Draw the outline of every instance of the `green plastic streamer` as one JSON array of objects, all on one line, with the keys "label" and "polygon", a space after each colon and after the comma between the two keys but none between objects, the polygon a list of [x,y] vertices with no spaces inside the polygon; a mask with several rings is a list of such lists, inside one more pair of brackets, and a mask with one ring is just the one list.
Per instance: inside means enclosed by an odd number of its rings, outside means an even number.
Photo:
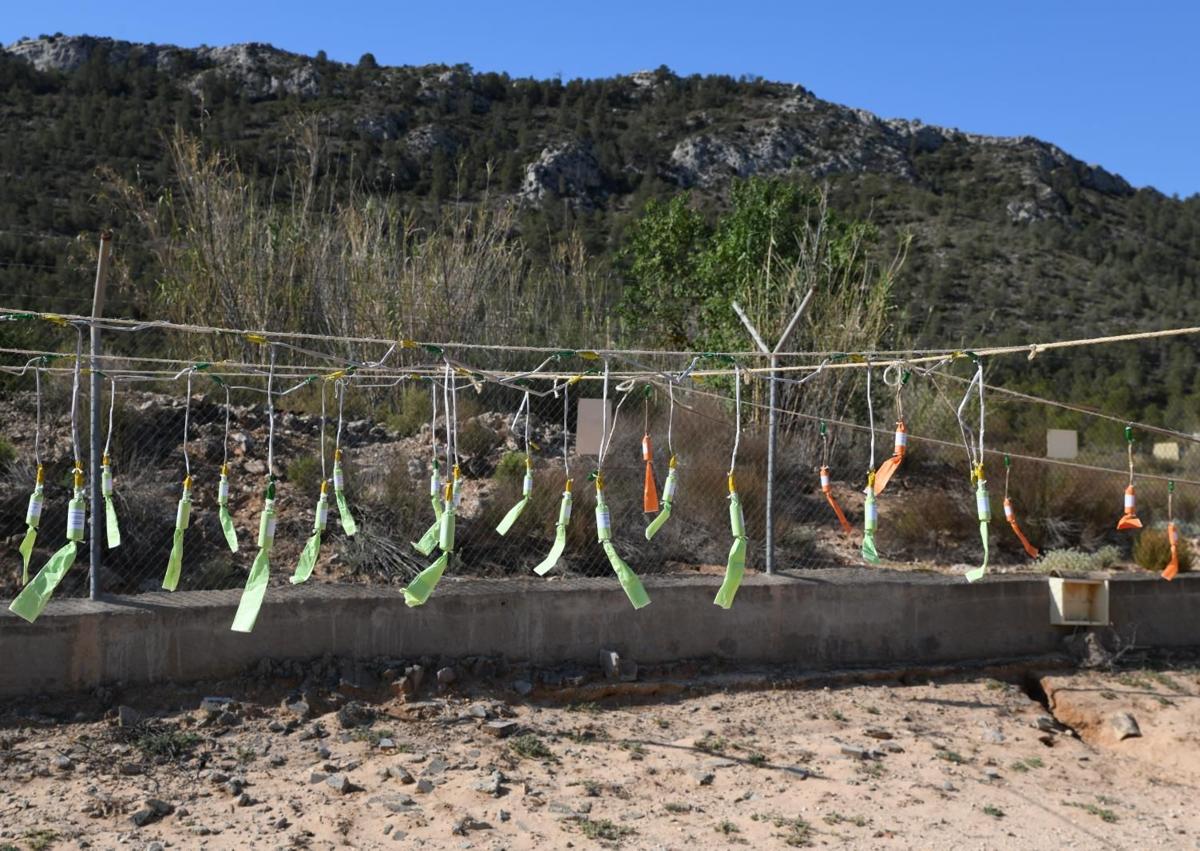
[{"label": "green plastic streamer", "polygon": [[354,536],[357,532],[357,525],[349,509],[344,491],[344,475],[341,463],[341,449],[335,451],[333,470],[333,477],[335,497],[339,513],[339,517],[344,533],[348,536]]},{"label": "green plastic streamer", "polygon": [[107,544],[110,549],[119,547],[121,543],[121,535],[114,500],[114,494],[113,477],[108,457],[104,456],[102,466],[102,493],[105,505],[106,537]]},{"label": "green plastic streamer", "polygon": [[327,528],[328,505],[327,498],[326,483],[322,482],[320,495],[316,505],[313,532],[308,539],[302,552],[293,575],[290,579],[291,584],[300,584],[310,578],[318,557],[322,534]]},{"label": "green plastic streamer", "polygon": [[991,518],[990,499],[986,485],[986,480],[980,477],[976,489],[977,514],[980,526],[980,533],[983,549],[983,560],[980,566],[965,572],[965,578],[970,582],[975,582],[982,578],[987,570],[989,558],[989,523]]},{"label": "green plastic streamer", "polygon": [[27,530],[18,548],[21,555],[23,564],[22,573],[22,585],[27,585],[29,581],[29,566],[33,550],[36,543],[37,533],[44,505],[44,476],[43,467],[38,465],[34,490],[30,497],[27,510],[26,521]]},{"label": "green plastic streamer", "polygon": [[218,519],[227,544],[231,552],[236,553],[239,548],[239,544],[231,513],[228,506],[229,498],[229,484],[227,474],[227,465],[222,464],[218,490]]},{"label": "green plastic streamer", "polygon": [[597,536],[621,585],[634,608],[639,609],[649,604],[650,600],[638,576],[618,554],[611,540],[611,514],[604,500],[602,475],[596,477],[596,492],[597,502],[595,512],[597,528]]},{"label": "green plastic streamer", "polygon": [[714,604],[727,610],[731,607],[744,575],[747,549],[747,539],[745,533],[743,512],[739,497],[734,487],[733,477],[730,475],[729,484],[730,517],[731,531],[734,539],[729,553],[725,578],[714,600]]},{"label": "green plastic streamer", "polygon": [[525,471],[522,488],[522,497],[506,514],[496,528],[497,533],[502,536],[506,534],[525,509],[530,500],[533,486],[533,471],[531,458],[527,455]]},{"label": "green plastic streamer", "polygon": [[875,542],[875,535],[878,519],[878,510],[873,488],[873,483],[869,483],[865,491],[864,512],[864,534],[862,546],[862,556],[867,562],[875,564],[880,563],[880,558],[877,552]]},{"label": "green plastic streamer", "polygon": [[534,572],[539,576],[543,576],[555,567],[564,552],[567,540],[567,532],[572,512],[572,499],[571,492],[572,480],[568,479],[565,484],[556,527],[555,540],[549,553],[545,559],[534,568]]},{"label": "green plastic streamer", "polygon": [[173,591],[177,588],[182,566],[184,534],[190,523],[191,499],[191,476],[184,479],[182,494],[177,506],[177,515],[172,546],[168,562],[168,567],[162,585],[163,590]]},{"label": "green plastic streamer", "polygon": [[86,520],[86,505],[84,495],[82,470],[76,467],[74,496],[68,506],[67,533],[67,544],[58,550],[12,602],[8,609],[28,622],[33,623],[44,610],[51,596],[76,559],[78,543],[83,540]]},{"label": "green plastic streamer", "polygon": [[415,577],[404,590],[405,604],[410,607],[416,607],[424,604],[438,584],[448,564],[454,549],[455,525],[455,484],[446,485],[443,511],[438,529],[438,543],[443,553],[428,567]]},{"label": "green plastic streamer", "polygon": [[253,630],[268,586],[270,565],[269,556],[274,540],[276,528],[276,518],[274,506],[275,486],[273,482],[268,485],[267,495],[260,521],[258,541],[259,550],[252,565],[231,629],[240,632],[248,633]]},{"label": "green plastic streamer", "polygon": [[677,488],[676,457],[672,456],[669,463],[669,471],[663,487],[661,498],[661,509],[647,527],[645,531],[645,536],[648,541],[653,538],[671,516],[674,496]]}]

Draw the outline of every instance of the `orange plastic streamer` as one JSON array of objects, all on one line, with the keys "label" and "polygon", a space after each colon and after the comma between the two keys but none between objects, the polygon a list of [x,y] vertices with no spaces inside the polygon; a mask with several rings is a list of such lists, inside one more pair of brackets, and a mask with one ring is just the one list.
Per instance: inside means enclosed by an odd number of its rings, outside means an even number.
[{"label": "orange plastic streamer", "polygon": [[653,451],[649,434],[645,432],[642,442],[642,450],[645,463],[644,495],[643,510],[647,513],[656,513],[661,509],[652,464]]},{"label": "orange plastic streamer", "polygon": [[1173,522],[1169,522],[1168,527],[1168,537],[1171,555],[1169,562],[1165,568],[1161,573],[1162,578],[1169,581],[1173,579],[1179,573],[1178,548],[1178,535],[1176,527]]},{"label": "orange plastic streamer", "polygon": [[896,425],[894,448],[894,454],[882,463],[876,473],[874,488],[874,492],[877,496],[882,493],[888,483],[901,464],[905,456],[907,444],[907,432],[904,421],[900,420]]},{"label": "orange plastic streamer", "polygon": [[824,466],[820,468],[820,475],[821,489],[830,505],[834,511],[840,523],[845,534],[849,535],[853,535],[853,528],[847,519],[842,510],[836,501],[832,493],[831,481],[828,467]]},{"label": "orange plastic streamer", "polygon": [[1035,559],[1039,557],[1040,553],[1039,549],[1030,542],[1020,528],[1017,521],[1011,499],[1005,497],[1004,504],[1004,510],[1006,519],[1014,533],[1020,541],[1025,551],[1029,557]]}]

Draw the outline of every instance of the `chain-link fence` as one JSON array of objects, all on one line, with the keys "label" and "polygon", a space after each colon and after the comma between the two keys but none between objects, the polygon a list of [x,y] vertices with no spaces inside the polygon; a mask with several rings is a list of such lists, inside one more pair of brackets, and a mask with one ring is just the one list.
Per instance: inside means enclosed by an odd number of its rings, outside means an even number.
[{"label": "chain-link fence", "polygon": [[[181,377],[128,381],[127,362],[109,360],[116,391],[111,437],[106,426],[111,382],[103,381],[102,430],[93,436],[87,428],[88,382],[83,381],[79,421],[81,446],[109,442],[121,544],[101,547],[96,584],[102,593],[136,593],[160,589],[167,571],[185,467],[183,449],[185,414],[193,488],[190,524],[184,536],[179,589],[235,588],[244,585],[253,556],[267,478],[268,420],[262,375],[213,381],[214,369],[194,373],[190,403]],[[603,469],[615,548],[639,575],[688,571],[722,574],[731,542],[726,479],[736,433],[728,376],[724,384],[686,379],[676,384],[674,412],[662,381],[638,382],[622,409]],[[414,378],[384,389],[348,384],[341,436],[348,503],[359,530],[352,538],[344,534],[330,493],[330,516],[312,581],[405,585],[434,559],[413,547],[434,521],[429,484],[435,451],[444,462],[445,414],[431,421],[430,380]],[[565,480],[562,395],[534,395],[531,404],[532,493],[524,511],[504,536],[495,527],[521,496],[525,465],[524,426],[513,421],[523,390],[474,380],[467,376],[458,395],[457,442],[462,481],[455,554],[447,576],[528,576],[551,549]],[[824,447],[817,420],[830,413],[818,378],[782,403],[775,494],[775,558],[778,571],[860,565],[863,493],[871,449],[862,392],[847,392],[827,430],[833,496],[854,529],[845,534],[818,482]],[[992,565],[999,569],[1085,568],[1131,558],[1135,536],[1115,531],[1128,476],[1119,426],[1107,440],[1098,439],[1074,465],[1016,458],[1008,488],[1025,534],[1044,551],[1076,548],[1080,553],[1034,564],[1004,521],[1005,467],[998,454],[986,457],[993,518],[990,527]],[[945,396],[920,390],[918,376],[906,390],[910,445],[898,473],[879,499],[878,549],[886,566],[926,570],[978,564],[983,554],[967,452]],[[294,390],[277,398],[273,450],[278,520],[271,583],[287,584],[311,531],[322,480],[332,475],[332,454],[338,423],[333,381],[302,381],[282,363],[274,387]],[[71,482],[70,363],[58,362],[42,374],[40,452],[45,468],[45,508],[30,565],[34,572],[63,541]],[[21,558],[15,550],[25,531],[26,503],[34,481],[35,395],[29,373],[4,393],[4,435],[9,453],[0,523],[12,549],[0,583],[0,597],[11,598],[20,589]],[[600,396],[599,382],[591,379],[572,388],[566,415],[574,510],[561,563],[548,575],[611,575],[608,559],[595,538],[594,456],[574,455],[578,398]],[[747,379],[736,478],[745,514],[750,571],[764,568],[766,433],[761,373]],[[1141,442],[1136,447],[1138,501],[1146,528],[1165,524],[1168,475],[1181,478],[1172,506],[1186,537],[1192,533],[1197,491],[1187,473],[1197,464],[1185,445],[1178,460],[1155,458]],[[643,434],[651,435],[656,490],[661,491],[668,466],[668,420],[679,485],[671,517],[651,541],[645,536]],[[1033,453],[1038,449],[1009,426],[1028,402],[991,397],[988,404],[990,445]],[[228,463],[229,506],[240,547],[231,553],[218,520],[218,485],[222,463]],[[876,463],[892,453],[890,421],[895,399],[876,398]],[[58,588],[60,596],[88,593],[88,551],[81,546],[80,559]],[[322,467],[322,392],[327,410]]]}]

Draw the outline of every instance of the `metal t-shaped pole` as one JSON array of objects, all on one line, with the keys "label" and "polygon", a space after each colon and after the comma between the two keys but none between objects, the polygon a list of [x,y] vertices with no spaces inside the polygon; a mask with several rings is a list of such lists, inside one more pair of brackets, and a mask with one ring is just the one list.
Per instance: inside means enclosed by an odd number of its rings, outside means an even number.
[{"label": "metal t-shaped pole", "polygon": [[732,308],[745,326],[759,349],[770,358],[768,429],[768,442],[765,511],[765,573],[774,574],[774,511],[773,504],[778,421],[777,396],[778,358],[787,340],[791,335],[815,292],[814,288],[808,291],[777,342],[774,348],[769,347],[744,311],[736,302],[732,302]]}]

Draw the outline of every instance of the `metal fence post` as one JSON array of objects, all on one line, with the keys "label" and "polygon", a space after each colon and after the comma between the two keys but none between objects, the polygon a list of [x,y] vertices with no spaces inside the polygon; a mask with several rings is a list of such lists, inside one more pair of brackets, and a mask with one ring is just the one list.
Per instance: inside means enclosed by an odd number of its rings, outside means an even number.
[{"label": "metal fence post", "polygon": [[793,331],[815,292],[813,287],[804,297],[773,349],[769,347],[741,307],[735,302],[731,303],[731,307],[746,327],[759,349],[770,356],[767,471],[766,476],[765,517],[765,549],[764,570],[767,575],[773,574],[775,565],[774,552],[775,539],[774,530],[774,495],[778,418],[777,394],[778,364],[778,354]]},{"label": "metal fence post", "polygon": [[[101,401],[102,384],[100,368],[101,336],[97,325],[94,321],[90,328],[90,483],[89,591],[91,599],[96,600],[101,594],[99,574],[101,565],[103,522],[103,506],[101,476],[102,454],[101,423]],[[92,315],[93,320],[99,319],[103,313],[111,234],[104,231],[100,236]]]}]

